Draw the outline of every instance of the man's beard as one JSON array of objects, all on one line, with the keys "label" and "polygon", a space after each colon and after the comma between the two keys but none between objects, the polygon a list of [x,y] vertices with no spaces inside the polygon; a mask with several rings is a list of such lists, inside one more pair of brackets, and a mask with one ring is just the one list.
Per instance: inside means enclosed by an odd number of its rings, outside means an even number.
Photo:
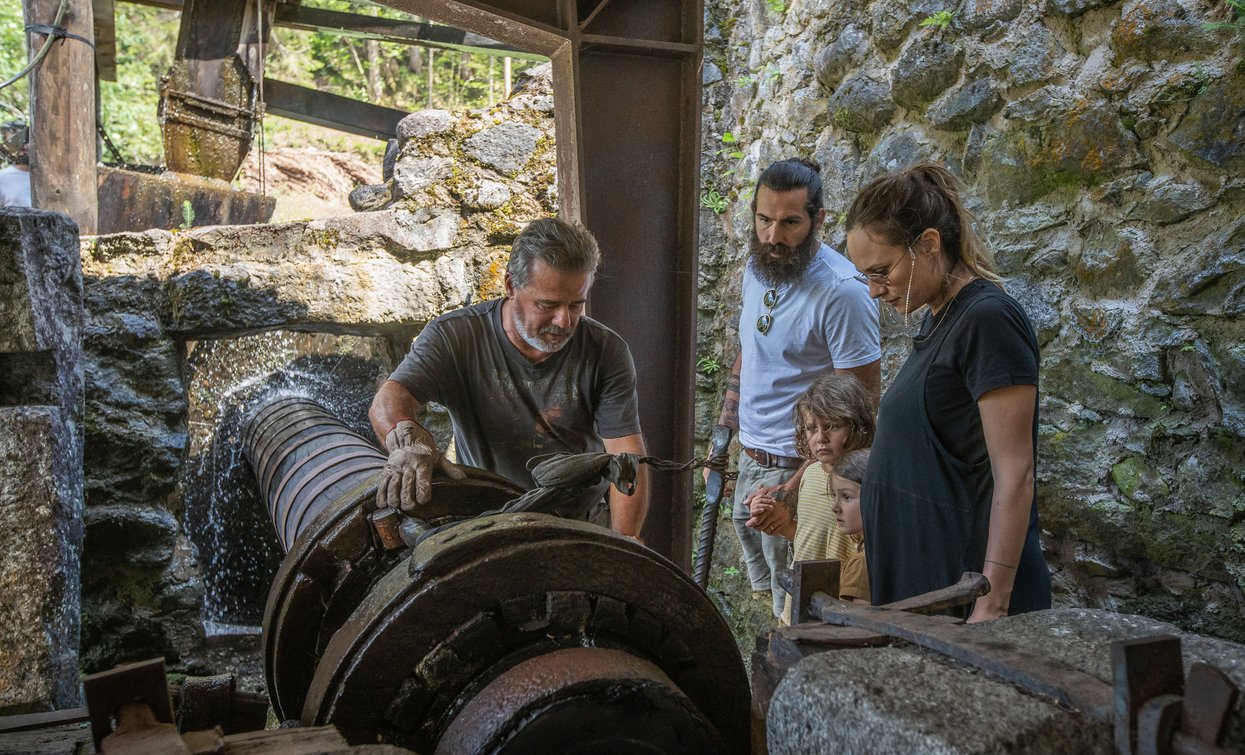
[{"label": "man's beard", "polygon": [[[750,247],[749,268],[766,287],[777,287],[798,281],[803,275],[820,247],[811,228],[804,240],[794,247],[778,244],[763,244],[757,238],[754,231]],[[770,255],[776,251],[780,255],[776,258]]]},{"label": "man's beard", "polygon": [[[516,331],[522,340],[533,348],[548,354],[556,353],[569,344],[573,333],[573,329],[565,329],[552,324],[542,327],[536,334],[532,334],[526,326],[525,319],[519,307],[515,306],[513,310],[513,323]],[[558,341],[545,338],[550,335],[566,337]]]}]

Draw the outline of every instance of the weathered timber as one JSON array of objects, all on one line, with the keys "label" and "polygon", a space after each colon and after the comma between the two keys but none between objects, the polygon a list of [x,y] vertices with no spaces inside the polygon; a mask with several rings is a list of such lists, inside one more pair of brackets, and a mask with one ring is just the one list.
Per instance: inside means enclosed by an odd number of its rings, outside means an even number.
[{"label": "weathered timber", "polygon": [[[77,225],[82,235],[96,234],[98,216],[96,196],[96,148],[95,53],[93,49],[93,13],[91,0],[63,0],[65,10],[61,24],[66,32],[83,39],[65,38],[52,42],[50,50],[33,72],[30,93],[32,123],[31,136],[31,178],[32,200],[35,207],[66,213]],[[48,25],[55,19],[62,0],[29,0],[25,5],[27,25]],[[32,31],[28,36],[29,49],[33,55],[42,45],[49,35]]]}]

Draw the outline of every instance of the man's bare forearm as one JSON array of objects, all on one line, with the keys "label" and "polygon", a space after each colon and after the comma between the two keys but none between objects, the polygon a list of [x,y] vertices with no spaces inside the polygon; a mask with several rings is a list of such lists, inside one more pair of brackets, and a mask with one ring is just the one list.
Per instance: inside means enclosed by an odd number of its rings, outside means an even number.
[{"label": "man's bare forearm", "polygon": [[[609,503],[611,518],[611,529],[620,534],[639,538],[647,513],[649,500],[648,469],[646,465],[640,464],[637,470],[634,493],[627,496],[611,485],[609,493]],[[603,443],[607,453],[615,454],[628,453],[643,456],[646,452],[642,436],[637,434],[614,439],[604,439]]]},{"label": "man's bare forearm", "polygon": [[852,368],[835,368],[836,374],[845,375],[850,375],[857,378],[862,383],[869,393],[876,407],[880,399],[881,375],[880,360],[876,360],[867,364]]},{"label": "man's bare forearm", "polygon": [[379,389],[369,409],[368,415],[372,428],[378,439],[383,444],[388,433],[401,421],[415,421],[422,406],[403,385],[389,379]]}]

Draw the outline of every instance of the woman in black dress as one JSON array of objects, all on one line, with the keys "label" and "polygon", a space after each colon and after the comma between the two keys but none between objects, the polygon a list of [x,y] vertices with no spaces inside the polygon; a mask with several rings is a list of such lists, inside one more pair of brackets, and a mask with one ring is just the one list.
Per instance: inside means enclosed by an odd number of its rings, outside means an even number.
[{"label": "woman in black dress", "polygon": [[858,194],[846,217],[848,256],[868,281],[871,295],[906,315],[928,304],[912,353],[881,400],[876,437],[860,495],[873,605],[879,605],[952,585],[964,571],[982,572],[991,582],[991,593],[977,600],[968,618],[970,622],[1050,607],[1050,581],[1038,538],[1035,478],[1039,349],[1032,325],[1020,305],[1004,291],[990,255],[975,234],[954,176],[941,165],[923,164],[874,180]]}]

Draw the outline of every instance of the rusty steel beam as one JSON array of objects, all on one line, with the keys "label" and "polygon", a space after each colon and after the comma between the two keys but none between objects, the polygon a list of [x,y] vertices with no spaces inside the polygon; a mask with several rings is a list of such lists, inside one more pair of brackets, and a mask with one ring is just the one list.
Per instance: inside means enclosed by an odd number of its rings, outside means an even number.
[{"label": "rusty steel beam", "polygon": [[[577,162],[559,168],[560,176],[574,171],[578,188],[568,199],[577,202],[580,215],[599,240],[605,262],[591,301],[593,316],[617,331],[632,347],[638,370],[642,420],[649,452],[662,458],[687,459],[693,455],[694,386],[700,102],[699,45],[701,10],[699,2],[656,4],[644,0],[612,4],[596,18],[595,24],[649,35],[614,44],[602,44],[599,37],[573,36],[568,62],[554,72],[571,72],[571,86],[554,86],[558,146],[569,139],[575,146],[558,154],[560,162],[571,155]],[[691,475],[674,478],[655,476],[651,490],[654,503],[644,534],[648,543],[689,570],[692,520]],[[574,107],[574,119],[563,114]],[[677,20],[689,29],[680,33]],[[680,9],[685,17],[671,16]]]},{"label": "rusty steel beam", "polygon": [[449,26],[405,20],[384,18],[285,4],[279,4],[273,21],[275,26],[304,31],[325,31],[345,35],[410,45],[452,49],[479,54],[527,59],[544,59],[539,55]]},{"label": "rusty steel beam", "polygon": [[386,139],[395,138],[397,123],[406,116],[407,112],[341,96],[277,80],[264,78],[264,99],[268,113],[367,137]]},{"label": "rusty steel beam", "polygon": [[[383,18],[351,13],[306,7],[286,2],[277,4],[272,26],[300,31],[324,31],[343,35],[403,44],[444,49],[453,49],[476,54],[543,60],[545,56],[450,26],[398,19]],[[116,0],[142,6],[181,11],[183,7],[183,0]]]}]

